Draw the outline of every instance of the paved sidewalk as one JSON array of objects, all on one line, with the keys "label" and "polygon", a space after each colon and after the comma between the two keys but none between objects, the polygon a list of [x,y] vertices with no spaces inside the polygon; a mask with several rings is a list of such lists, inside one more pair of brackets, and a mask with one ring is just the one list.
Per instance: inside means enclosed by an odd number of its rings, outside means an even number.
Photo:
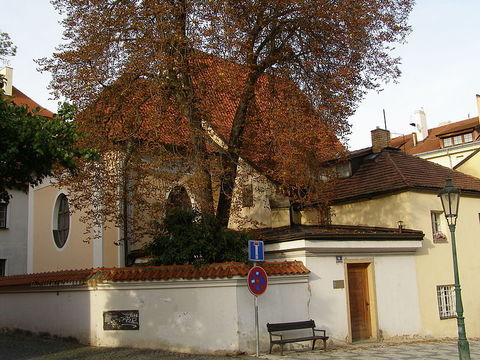
[{"label": "paved sidewalk", "polygon": [[[443,341],[439,342],[423,342],[394,344],[374,343],[362,345],[354,345],[336,349],[318,350],[313,351],[309,350],[303,351],[285,351],[283,357],[278,353],[260,356],[263,360],[337,360],[341,359],[350,360],[383,360],[387,359],[404,360],[419,360],[423,359],[448,360],[458,360],[458,350],[456,342],[448,341]],[[470,346],[471,360],[480,359],[480,341],[469,341]]]},{"label": "paved sidewalk", "polygon": [[[159,360],[257,360],[254,356],[243,355],[239,356],[221,356],[173,353],[157,350],[118,348],[96,348],[52,339],[33,336],[13,335],[0,334],[0,360],[148,360],[152,359]],[[259,359],[268,360],[382,360],[388,359],[401,360],[425,359],[444,360],[457,360],[458,358],[456,342],[426,342],[394,344],[374,343],[341,347],[337,348],[333,347],[329,348],[325,351],[321,350],[305,350],[285,351],[285,356],[280,356],[279,351],[271,355],[262,353]],[[480,341],[470,341],[471,359],[480,359]]]}]

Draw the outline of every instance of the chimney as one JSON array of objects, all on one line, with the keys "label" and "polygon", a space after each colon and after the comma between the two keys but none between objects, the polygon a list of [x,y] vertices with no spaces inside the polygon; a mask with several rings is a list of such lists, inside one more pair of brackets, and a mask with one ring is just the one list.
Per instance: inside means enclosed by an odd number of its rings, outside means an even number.
[{"label": "chimney", "polygon": [[12,92],[13,72],[13,68],[9,67],[5,67],[1,69],[0,70],[0,76],[3,76],[3,82],[0,82],[0,88],[4,89],[5,95],[12,96]]},{"label": "chimney", "polygon": [[371,131],[372,149],[373,152],[376,153],[380,152],[383,148],[390,146],[390,132],[387,130],[377,127],[377,128]]},{"label": "chimney", "polygon": [[423,109],[421,110],[416,110],[413,115],[414,120],[415,132],[417,137],[417,141],[419,142],[424,140],[428,135],[428,128],[427,124],[426,115]]}]

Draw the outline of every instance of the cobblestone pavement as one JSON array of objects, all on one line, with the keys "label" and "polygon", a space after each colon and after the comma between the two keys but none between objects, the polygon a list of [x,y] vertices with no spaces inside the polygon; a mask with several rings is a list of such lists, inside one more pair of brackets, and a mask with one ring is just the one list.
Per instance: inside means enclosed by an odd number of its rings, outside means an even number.
[{"label": "cobblestone pavement", "polygon": [[0,360],[128,360],[154,360],[221,360],[225,359],[254,360],[258,358],[247,356],[219,356],[188,354],[173,353],[157,350],[140,349],[118,348],[105,348],[91,347],[63,341],[33,336],[29,336],[6,334],[0,334]]},{"label": "cobblestone pavement", "polygon": [[[439,342],[423,342],[395,344],[375,343],[349,346],[336,349],[319,350],[311,351],[285,351],[283,357],[278,354],[266,355],[260,356],[265,360],[301,360],[337,360],[341,359],[350,360],[382,360],[386,359],[405,360],[419,360],[423,359],[448,360],[458,360],[458,352],[457,343],[453,341],[443,341]],[[471,360],[480,359],[480,341],[469,341],[470,345]]]},{"label": "cobblestone pavement", "polygon": [[[127,360],[148,360],[152,359],[165,360],[213,360],[232,359],[239,360],[253,360],[258,358],[251,356],[220,356],[173,353],[156,350],[117,348],[102,348],[90,347],[62,341],[32,336],[0,334],[0,360]],[[350,360],[382,360],[386,359],[405,360],[433,359],[438,360],[454,360],[458,359],[456,342],[448,341],[441,342],[426,342],[395,344],[374,343],[336,348],[332,346],[325,351],[321,350],[310,351],[305,350],[285,351],[285,355],[281,356],[277,351],[272,354],[261,354],[259,359],[268,360],[337,360],[341,359]],[[480,341],[470,341],[471,359],[480,359]]]}]

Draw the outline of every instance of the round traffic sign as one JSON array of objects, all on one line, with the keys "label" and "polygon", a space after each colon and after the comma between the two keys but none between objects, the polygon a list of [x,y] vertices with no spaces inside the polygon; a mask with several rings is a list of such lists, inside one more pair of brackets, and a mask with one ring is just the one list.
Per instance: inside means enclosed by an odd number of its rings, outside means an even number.
[{"label": "round traffic sign", "polygon": [[248,287],[250,291],[253,295],[259,295],[263,294],[266,290],[268,283],[268,277],[265,271],[262,267],[256,266],[251,268],[248,274],[247,279],[248,283]]}]

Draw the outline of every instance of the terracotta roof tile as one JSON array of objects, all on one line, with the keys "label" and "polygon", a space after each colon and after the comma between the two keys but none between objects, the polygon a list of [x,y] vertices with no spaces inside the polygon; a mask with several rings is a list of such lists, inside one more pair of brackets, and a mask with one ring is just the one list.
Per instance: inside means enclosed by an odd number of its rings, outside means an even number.
[{"label": "terracotta roof tile", "polygon": [[0,287],[11,286],[22,286],[20,285],[36,287],[37,286],[53,286],[62,284],[63,285],[78,285],[85,284],[92,274],[92,269],[83,269],[81,270],[68,270],[56,272],[50,272],[31,274],[0,277]]},{"label": "terracotta roof tile", "polygon": [[12,101],[17,105],[21,106],[25,105],[32,111],[38,108],[39,110],[37,114],[43,116],[50,117],[54,116],[52,112],[44,108],[37,103],[29,97],[15,87],[13,85],[12,90]]},{"label": "terracotta roof tile", "polygon": [[[249,124],[242,137],[244,143],[240,156],[271,177],[278,176],[277,165],[283,161],[283,153],[292,153],[289,147],[297,141],[304,143],[310,138],[316,138],[316,147],[312,146],[311,151],[316,151],[320,161],[330,159],[343,149],[332,130],[313,114],[300,90],[291,82],[264,75],[258,80],[252,105],[259,111],[248,120]],[[129,91],[115,93],[119,100],[118,104],[112,105],[109,91],[105,93],[105,98],[100,97],[96,105],[84,111],[79,117],[88,123],[89,119],[101,119],[102,126],[96,136],[115,138],[124,138],[124,134],[131,134],[131,121],[139,111],[142,115],[137,136],[143,140],[183,147],[189,147],[192,129],[187,120],[172,101],[169,105],[165,104],[165,97],[159,93],[158,84],[144,80],[129,82]],[[199,101],[199,105],[210,125],[218,137],[227,143],[229,139],[242,87],[247,77],[247,71],[243,66],[207,55],[203,55],[198,60],[199,66],[193,77],[193,81]],[[309,126],[317,130],[300,139],[295,139],[290,136],[285,138],[280,135],[289,133],[283,129],[300,126]],[[208,150],[215,151],[214,147],[208,143]]]},{"label": "terracotta roof tile", "polygon": [[360,165],[350,178],[338,180],[336,185],[335,200],[337,202],[350,200],[361,197],[370,197],[374,195],[410,189],[420,189],[439,190],[445,186],[445,180],[448,176],[453,179],[454,186],[465,192],[475,193],[480,196],[480,179],[462,173],[415,156],[406,154],[397,149],[387,148],[376,154],[370,153],[364,156]]},{"label": "terracotta roof tile", "polygon": [[[31,287],[44,286],[78,286],[85,285],[90,282],[106,283],[140,281],[162,281],[178,279],[200,279],[231,278],[235,276],[245,277],[251,267],[245,263],[233,262],[226,262],[201,266],[197,268],[192,265],[160,266],[137,267],[121,268],[103,268],[79,270],[70,270],[10,276],[0,278],[0,288],[5,287],[27,286]],[[299,261],[287,261],[283,262],[266,262],[262,265],[269,276],[292,275],[308,274],[310,271]]]},{"label": "terracotta roof tile", "polygon": [[[391,139],[390,146],[399,148],[403,151],[409,154],[417,154],[437,150],[442,148],[441,137],[455,134],[457,132],[466,131],[472,129],[480,129],[479,117],[474,117],[461,121],[455,122],[434,128],[428,130],[428,136],[423,140],[414,145],[414,139],[413,134],[409,134]],[[478,141],[478,139],[473,139],[474,141]]]}]

